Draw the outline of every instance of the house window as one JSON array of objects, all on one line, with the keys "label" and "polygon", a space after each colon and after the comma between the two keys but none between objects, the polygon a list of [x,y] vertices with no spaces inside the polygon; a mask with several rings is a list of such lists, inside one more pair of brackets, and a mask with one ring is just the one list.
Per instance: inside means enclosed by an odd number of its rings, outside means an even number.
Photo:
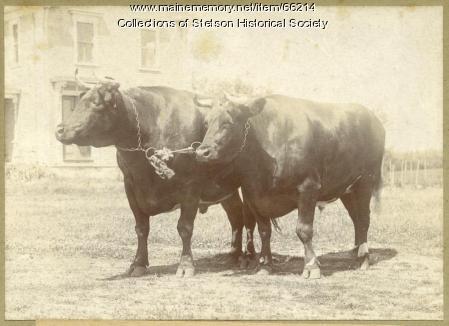
[{"label": "house window", "polygon": [[164,30],[141,30],[141,69],[160,70],[160,59],[164,57],[168,50],[169,45],[171,40],[172,34],[171,32]]},{"label": "house window", "polygon": [[93,63],[94,59],[94,24],[87,22],[79,22],[79,20],[76,24],[77,46],[77,59],[78,63]]},{"label": "house window", "polygon": [[158,38],[157,31],[153,30],[141,30],[141,67],[149,69],[157,68],[159,63],[158,56]]},{"label": "house window", "polygon": [[13,50],[13,62],[16,64],[20,63],[19,62],[19,28],[17,23],[16,23],[12,25],[12,32],[13,42],[12,46]]},{"label": "house window", "polygon": [[[67,145],[63,145],[63,160],[66,162],[73,162],[92,161],[91,154],[91,147],[89,146]],[[77,96],[73,96],[63,95],[62,98],[62,121],[65,122],[71,114],[75,108],[77,104],[79,99]]]}]

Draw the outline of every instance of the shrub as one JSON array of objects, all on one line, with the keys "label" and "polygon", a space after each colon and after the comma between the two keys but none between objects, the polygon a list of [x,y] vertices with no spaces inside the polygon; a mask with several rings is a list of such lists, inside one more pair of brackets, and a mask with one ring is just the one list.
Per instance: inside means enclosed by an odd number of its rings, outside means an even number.
[{"label": "shrub", "polygon": [[28,181],[43,179],[53,178],[56,176],[48,167],[40,165],[7,165],[5,168],[5,177],[7,180]]}]

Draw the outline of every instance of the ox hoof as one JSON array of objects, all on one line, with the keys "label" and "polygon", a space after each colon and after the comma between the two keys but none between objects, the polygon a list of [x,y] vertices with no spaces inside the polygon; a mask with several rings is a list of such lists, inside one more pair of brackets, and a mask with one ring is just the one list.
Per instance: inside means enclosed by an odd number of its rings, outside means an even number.
[{"label": "ox hoof", "polygon": [[190,277],[194,276],[195,272],[194,268],[192,267],[180,267],[182,266],[178,267],[176,274],[177,277]]},{"label": "ox hoof", "polygon": [[241,255],[239,258],[239,264],[240,262],[239,267],[241,269],[247,269],[249,265],[249,258],[245,255]]},{"label": "ox hoof", "polygon": [[369,262],[369,255],[365,255],[364,257],[360,257],[356,260],[358,260],[359,268],[361,270],[368,270],[369,268],[370,263]]},{"label": "ox hoof", "polygon": [[146,274],[147,268],[144,266],[131,266],[129,269],[127,274],[132,277],[140,277]]},{"label": "ox hoof", "polygon": [[369,259],[369,250],[366,241],[359,246],[357,248],[357,260],[358,266],[360,270],[365,270],[369,269],[369,264],[370,266]]},{"label": "ox hoof", "polygon": [[240,269],[255,269],[257,266],[258,265],[257,260],[255,255],[249,254],[243,254],[239,257]]},{"label": "ox hoof", "polygon": [[177,277],[190,277],[194,275],[194,270],[195,272],[193,261],[193,257],[188,255],[185,255],[181,257],[181,258],[176,274]]},{"label": "ox hoof", "polygon": [[252,270],[257,268],[258,266],[258,262],[255,255],[250,255],[252,256],[248,256],[248,264],[247,269],[248,269]]},{"label": "ox hoof", "polygon": [[313,268],[311,269],[304,269],[304,270],[302,275],[304,279],[317,279],[321,278],[321,273],[320,268]]},{"label": "ox hoof", "polygon": [[321,276],[320,264],[316,257],[313,257],[304,267],[303,274],[302,274],[304,279],[319,279]]},{"label": "ox hoof", "polygon": [[259,270],[257,271],[257,275],[265,276],[268,275],[272,274],[272,270],[273,271],[271,266],[265,265],[266,266],[261,266]]}]

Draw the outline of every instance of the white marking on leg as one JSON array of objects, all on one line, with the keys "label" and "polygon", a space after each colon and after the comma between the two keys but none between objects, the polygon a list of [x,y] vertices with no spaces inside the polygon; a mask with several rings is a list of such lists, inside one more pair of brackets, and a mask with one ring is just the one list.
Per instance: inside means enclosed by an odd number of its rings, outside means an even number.
[{"label": "white marking on leg", "polygon": [[359,246],[358,253],[358,257],[362,257],[368,254],[369,252],[367,243],[366,242],[364,243]]},{"label": "white marking on leg", "polygon": [[316,262],[316,257],[314,257],[305,265],[308,266],[313,266]]}]

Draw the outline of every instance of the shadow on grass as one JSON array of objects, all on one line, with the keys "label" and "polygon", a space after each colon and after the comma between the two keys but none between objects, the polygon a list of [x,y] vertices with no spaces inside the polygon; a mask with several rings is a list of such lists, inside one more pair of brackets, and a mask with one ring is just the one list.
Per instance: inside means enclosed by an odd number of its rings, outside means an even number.
[{"label": "shadow on grass", "polygon": [[[256,268],[244,269],[240,269],[238,263],[230,258],[229,254],[218,254],[213,256],[201,258],[195,261],[195,274],[233,272],[224,274],[228,276],[250,275],[256,272]],[[319,260],[321,264],[321,271],[323,276],[329,276],[337,272],[354,270],[358,268],[358,264],[353,250],[329,253],[319,256]],[[295,257],[273,253],[273,261],[274,265],[272,274],[276,275],[301,274],[304,267],[304,261],[303,257]],[[372,266],[382,261],[389,260],[397,255],[397,250],[389,248],[370,248],[370,265]],[[172,275],[176,274],[178,264],[169,264],[171,265],[150,266],[143,277],[147,277],[153,275]],[[120,274],[102,280],[115,280],[130,277],[125,274]]]},{"label": "shadow on grass", "polygon": [[[321,264],[321,271],[323,276],[329,276],[337,272],[359,269],[359,265],[353,250],[339,252],[329,253],[319,256],[319,260]],[[274,255],[280,262],[274,266],[274,274],[281,274],[302,273],[304,266],[304,261],[303,257],[289,257],[278,255]],[[370,248],[370,265],[372,266],[382,261],[389,260],[396,256],[398,252],[394,249],[388,248]]]}]

